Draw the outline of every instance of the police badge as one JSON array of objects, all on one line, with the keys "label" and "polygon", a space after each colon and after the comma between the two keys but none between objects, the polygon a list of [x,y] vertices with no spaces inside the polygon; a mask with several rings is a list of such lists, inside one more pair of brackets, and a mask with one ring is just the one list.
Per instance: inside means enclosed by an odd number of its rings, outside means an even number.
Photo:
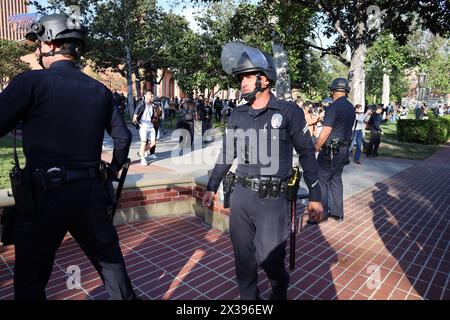
[{"label": "police badge", "polygon": [[272,116],[271,121],[272,128],[276,129],[280,127],[282,123],[283,118],[281,114],[277,113]]}]

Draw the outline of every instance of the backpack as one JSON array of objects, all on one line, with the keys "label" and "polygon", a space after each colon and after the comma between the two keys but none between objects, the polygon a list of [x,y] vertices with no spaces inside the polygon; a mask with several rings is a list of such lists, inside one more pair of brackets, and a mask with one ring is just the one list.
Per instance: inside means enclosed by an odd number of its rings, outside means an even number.
[{"label": "backpack", "polygon": [[153,107],[153,114],[152,119],[151,121],[154,127],[159,127],[160,123],[160,119],[162,114],[160,108],[158,106],[154,106],[156,107]]}]

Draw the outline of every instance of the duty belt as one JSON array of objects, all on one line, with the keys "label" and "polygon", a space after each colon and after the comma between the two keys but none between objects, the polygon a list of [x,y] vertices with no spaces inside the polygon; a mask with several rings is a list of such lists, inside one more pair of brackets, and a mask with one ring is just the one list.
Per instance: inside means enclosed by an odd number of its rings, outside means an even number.
[{"label": "duty belt", "polygon": [[350,145],[352,141],[349,139],[333,138],[325,144],[323,145],[326,147],[331,146],[329,145],[334,145],[340,147],[344,146],[348,146]]},{"label": "duty belt", "polygon": [[236,175],[236,182],[240,184],[246,188],[253,191],[258,192],[261,198],[278,198],[279,194],[285,193],[287,185],[287,179],[282,179],[281,177],[273,176],[269,176],[249,177],[241,175]]},{"label": "duty belt", "polygon": [[260,181],[260,179],[258,178],[250,178],[246,176],[238,175],[236,175],[236,182],[240,184],[246,188],[255,191],[259,191]]},{"label": "duty belt", "polygon": [[50,191],[54,190],[59,189],[67,182],[79,180],[96,179],[100,177],[99,169],[94,167],[81,169],[66,169],[63,167],[53,167],[48,169],[37,168],[32,171],[33,182],[35,186],[38,190],[45,191]]}]

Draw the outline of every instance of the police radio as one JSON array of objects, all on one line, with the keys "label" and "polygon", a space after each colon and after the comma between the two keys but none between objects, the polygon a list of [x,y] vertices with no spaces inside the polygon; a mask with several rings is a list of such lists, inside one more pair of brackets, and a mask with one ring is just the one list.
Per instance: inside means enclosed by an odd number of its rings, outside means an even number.
[{"label": "police radio", "polygon": [[16,129],[13,129],[13,135],[14,165],[9,174],[13,195],[15,200],[15,204],[16,212],[21,213],[29,213],[34,211],[35,203],[32,188],[31,174],[26,168],[22,169],[19,162],[16,147]]}]

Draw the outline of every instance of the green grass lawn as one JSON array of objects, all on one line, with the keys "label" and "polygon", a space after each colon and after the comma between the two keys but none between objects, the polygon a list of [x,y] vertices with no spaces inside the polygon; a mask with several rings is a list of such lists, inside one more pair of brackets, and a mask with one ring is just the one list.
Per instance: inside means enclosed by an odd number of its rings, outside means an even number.
[{"label": "green grass lawn", "polygon": [[[440,147],[439,145],[429,145],[399,141],[397,135],[397,128],[396,124],[386,123],[381,126],[384,134],[381,138],[381,143],[379,149],[379,155],[384,156],[402,158],[410,159],[415,160],[422,160],[427,158],[437,151]],[[368,142],[370,138],[370,132],[366,131],[365,140]]]},{"label": "green grass lawn", "polygon": [[224,123],[216,121],[215,120],[214,118],[212,125],[212,127],[222,131],[224,131],[226,127],[227,123]]},{"label": "green grass lawn", "polygon": [[[404,142],[398,140],[397,133],[397,125],[387,122],[381,125],[384,134],[381,138],[381,142],[379,150],[379,154],[382,156],[386,156],[416,160],[421,160],[425,159],[429,157],[437,151],[441,147],[438,145],[428,145],[416,143]],[[366,130],[365,140],[368,142],[370,138],[370,133]],[[406,118],[410,119],[414,119],[414,115],[411,111]],[[446,115],[445,117],[450,119],[450,115]]]},{"label": "green grass lawn", "polygon": [[[13,157],[12,136],[9,134],[0,139],[0,189],[10,189],[9,173],[13,165]],[[21,167],[24,167],[25,161],[22,150],[20,138],[17,142],[17,150]]]}]

